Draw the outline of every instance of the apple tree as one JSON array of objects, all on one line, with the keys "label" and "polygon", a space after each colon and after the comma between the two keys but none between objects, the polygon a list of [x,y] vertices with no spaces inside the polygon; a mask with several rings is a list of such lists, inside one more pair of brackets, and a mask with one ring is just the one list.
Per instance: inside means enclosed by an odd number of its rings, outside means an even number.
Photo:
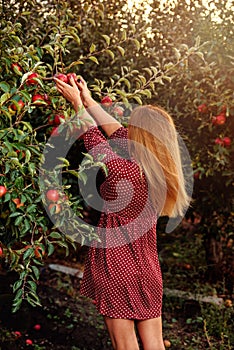
[{"label": "apple tree", "polygon": [[[140,77],[138,71],[133,69],[132,64],[140,49],[140,35],[132,25],[123,28],[120,20],[115,21],[116,31],[112,31],[114,17],[111,9],[106,16],[104,4],[100,2],[82,1],[78,4],[73,2],[24,0],[3,1],[1,6],[0,35],[1,64],[0,73],[0,144],[1,150],[0,169],[0,258],[3,266],[18,273],[19,278],[13,285],[14,298],[13,310],[18,311],[23,299],[34,305],[39,305],[40,301],[37,294],[37,286],[44,259],[52,254],[57,247],[62,246],[68,255],[71,247],[76,249],[78,241],[81,245],[96,238],[95,232],[81,220],[83,213],[83,202],[78,190],[77,180],[85,182],[87,178],[87,171],[103,163],[96,164],[90,156],[80,165],[84,150],[81,139],[76,139],[82,122],[66,101],[58,94],[53,79],[55,74],[62,79],[69,79],[69,74],[84,74],[85,78],[90,77],[92,91],[105,105],[107,99],[115,101],[118,108],[115,112],[116,117],[124,118],[122,104],[130,111],[130,102],[141,103],[144,98],[152,96],[147,86],[147,80],[153,90],[158,82],[158,75],[154,74],[154,67],[146,68],[150,77],[144,77],[144,70]],[[62,157],[57,155],[46,164],[46,151],[60,148],[63,152],[63,140],[71,140],[69,152]],[[113,77],[108,70],[108,79],[101,78],[108,62],[114,68],[118,62],[121,66]],[[123,66],[126,46],[132,50],[128,52],[128,58]],[[163,71],[159,74],[166,80],[167,76]],[[112,3],[114,12],[118,8]],[[62,173],[62,187],[59,185]],[[72,232],[71,236],[65,233]],[[42,176],[44,181],[40,183]]]}]

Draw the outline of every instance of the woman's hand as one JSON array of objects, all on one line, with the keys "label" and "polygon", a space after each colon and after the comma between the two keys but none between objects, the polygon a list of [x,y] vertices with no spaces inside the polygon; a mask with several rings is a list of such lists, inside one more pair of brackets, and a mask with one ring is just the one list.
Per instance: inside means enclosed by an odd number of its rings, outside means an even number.
[{"label": "woman's hand", "polygon": [[82,101],[86,109],[87,108],[91,107],[96,104],[96,102],[94,101],[88,88],[87,85],[86,81],[81,77],[80,76],[76,82],[76,83],[80,91]]},{"label": "woman's hand", "polygon": [[58,90],[68,101],[72,103],[74,110],[75,108],[76,114],[83,105],[83,101],[82,103],[81,95],[78,85],[73,78],[72,76],[70,79],[70,81],[71,85],[67,84],[64,82],[56,78],[54,78],[55,82],[56,82],[56,86]]}]

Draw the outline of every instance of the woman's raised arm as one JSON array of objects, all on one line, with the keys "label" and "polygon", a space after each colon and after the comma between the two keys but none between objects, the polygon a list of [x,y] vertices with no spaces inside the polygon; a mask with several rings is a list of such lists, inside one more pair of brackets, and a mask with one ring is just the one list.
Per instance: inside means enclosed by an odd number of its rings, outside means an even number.
[{"label": "woman's raised arm", "polygon": [[80,91],[82,100],[84,105],[87,110],[93,117],[96,121],[98,125],[100,125],[107,135],[109,136],[122,126],[118,121],[109,114],[93,99],[85,81],[82,77],[76,83]]}]

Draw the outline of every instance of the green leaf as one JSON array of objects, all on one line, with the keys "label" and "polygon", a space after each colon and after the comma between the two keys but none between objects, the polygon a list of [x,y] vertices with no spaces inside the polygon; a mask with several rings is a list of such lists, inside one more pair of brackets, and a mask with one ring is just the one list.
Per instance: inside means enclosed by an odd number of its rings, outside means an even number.
[{"label": "green leaf", "polygon": [[25,232],[30,231],[31,227],[30,222],[26,217],[24,220],[24,226],[23,233],[27,233]]},{"label": "green leaf", "polygon": [[87,21],[91,24],[96,27],[96,23],[94,19],[90,18],[88,18]]},{"label": "green leaf", "polygon": [[124,56],[125,54],[125,49],[123,47],[119,46],[117,46],[118,51],[120,52],[121,56]]},{"label": "green leaf", "polygon": [[18,226],[20,225],[23,219],[23,216],[18,216],[15,221],[15,225]]},{"label": "green leaf", "polygon": [[17,36],[13,35],[11,35],[11,38],[17,43],[21,45],[22,45],[21,39]]},{"label": "green leaf", "polygon": [[27,149],[25,152],[25,163],[28,163],[30,160],[31,156],[31,152]]},{"label": "green leaf", "polygon": [[12,309],[12,313],[14,313],[19,310],[20,307],[22,303],[23,299],[21,298],[17,299],[18,300],[14,299],[14,301]]},{"label": "green leaf", "polygon": [[194,54],[198,56],[200,59],[204,61],[204,54],[201,52],[195,52]]},{"label": "green leaf", "polygon": [[36,171],[36,167],[34,163],[29,163],[28,168],[31,175],[34,176]]},{"label": "green leaf", "polygon": [[140,97],[138,96],[132,96],[132,97],[138,104],[142,105],[142,101]]},{"label": "green leaf", "polygon": [[84,172],[80,172],[79,171],[78,176],[85,185],[87,182],[88,177],[87,176]]},{"label": "green leaf", "polygon": [[29,213],[35,212],[35,211],[37,207],[37,205],[35,204],[30,204],[28,207],[27,205],[26,212]]},{"label": "green leaf", "polygon": [[105,40],[108,46],[110,45],[110,37],[108,35],[104,35],[104,33],[102,36]]},{"label": "green leaf", "polygon": [[71,34],[78,45],[80,45],[80,39],[78,35],[74,33]]},{"label": "green leaf", "polygon": [[61,157],[57,157],[57,159],[62,161],[65,167],[66,166],[70,166],[70,165],[69,161],[65,158]]},{"label": "green leaf", "polygon": [[35,266],[31,266],[33,272],[37,280],[38,280],[40,276],[40,272],[38,268]]},{"label": "green leaf", "polygon": [[15,212],[13,213],[12,213],[8,216],[11,217],[15,217],[23,214],[19,212]]},{"label": "green leaf", "polygon": [[5,92],[5,93],[10,92],[10,86],[7,82],[3,81],[5,82],[0,82],[0,89]]},{"label": "green leaf", "polygon": [[17,293],[16,291],[15,299],[17,299],[21,298],[23,294],[23,290],[22,289],[18,289]]},{"label": "green leaf", "polygon": [[54,54],[54,51],[51,45],[47,44],[43,46],[42,49],[43,49],[50,53],[53,58]]},{"label": "green leaf", "polygon": [[141,46],[140,42],[136,39],[133,39],[135,45],[138,51],[139,51]]},{"label": "green leaf", "polygon": [[28,248],[25,252],[23,256],[23,260],[25,260],[30,257],[34,256],[34,249],[32,248]]},{"label": "green leaf", "polygon": [[96,45],[92,43],[91,48],[90,46],[89,52],[92,53],[96,50]]},{"label": "green leaf", "polygon": [[6,92],[1,96],[0,101],[0,105],[2,106],[6,101],[10,99],[11,96],[9,92]]},{"label": "green leaf", "polygon": [[33,281],[30,281],[29,279],[28,284],[32,290],[33,291],[35,292],[37,288],[37,284]]},{"label": "green leaf", "polygon": [[49,237],[57,239],[60,239],[61,238],[61,234],[58,232],[53,231],[53,233],[52,231],[49,235]]},{"label": "green leaf", "polygon": [[142,69],[144,70],[151,76],[152,76],[152,72],[150,68],[147,67]]},{"label": "green leaf", "polygon": [[21,121],[19,122],[25,126],[25,129],[28,129],[31,133],[32,131],[32,127],[30,123],[29,122]]},{"label": "green leaf", "polygon": [[127,38],[127,34],[125,30],[123,29],[121,37],[121,40],[125,41]]},{"label": "green leaf", "polygon": [[84,154],[86,158],[93,162],[93,156],[88,153],[81,153]]},{"label": "green leaf", "polygon": [[54,245],[52,243],[48,242],[48,256],[50,256],[54,251]]},{"label": "green leaf", "polygon": [[89,56],[88,58],[92,61],[96,63],[96,64],[100,64],[99,63],[96,57],[94,56]]},{"label": "green leaf", "polygon": [[78,178],[79,177],[79,173],[77,171],[73,170],[68,170],[68,173]]},{"label": "green leaf", "polygon": [[13,286],[13,293],[15,293],[17,289],[18,289],[22,286],[23,282],[23,280],[19,280],[15,282]]},{"label": "green leaf", "polygon": [[107,49],[106,52],[111,58],[113,61],[115,57],[115,56],[113,52],[111,50]]}]

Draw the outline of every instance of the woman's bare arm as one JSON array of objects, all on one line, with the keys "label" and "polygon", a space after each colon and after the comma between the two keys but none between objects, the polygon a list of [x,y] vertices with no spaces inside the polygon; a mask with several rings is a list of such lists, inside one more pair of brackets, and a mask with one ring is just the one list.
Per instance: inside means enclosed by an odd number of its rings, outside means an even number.
[{"label": "woman's bare arm", "polygon": [[92,97],[85,81],[82,77],[77,81],[77,85],[80,91],[82,100],[87,110],[93,117],[96,121],[98,125],[100,125],[107,135],[109,136],[122,126],[119,122],[104,110]]}]

